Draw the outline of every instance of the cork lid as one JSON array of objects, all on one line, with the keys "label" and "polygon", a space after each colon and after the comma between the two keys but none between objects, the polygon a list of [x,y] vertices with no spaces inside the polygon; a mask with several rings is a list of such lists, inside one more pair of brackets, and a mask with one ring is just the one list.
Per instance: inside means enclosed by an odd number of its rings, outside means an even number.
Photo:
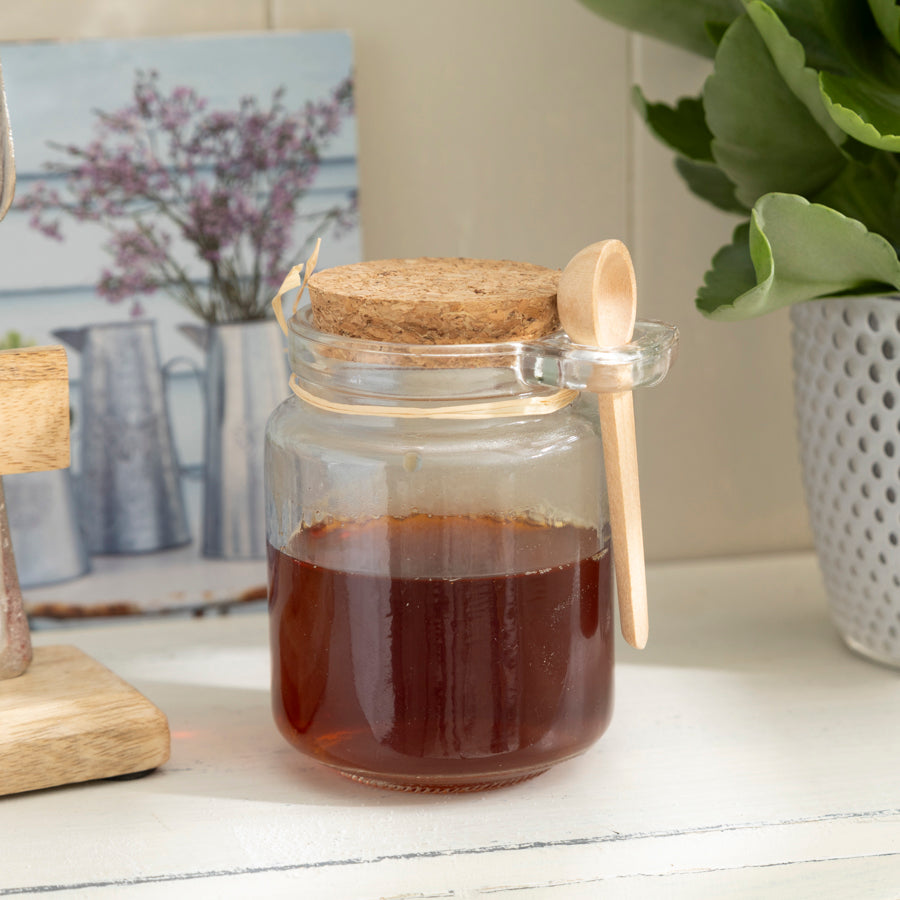
[{"label": "cork lid", "polygon": [[537,339],[559,329],[556,299],[559,271],[532,264],[467,258],[422,258],[377,260],[327,269],[313,273],[308,282],[313,321],[319,331],[347,337],[378,341],[424,344],[488,343]]}]

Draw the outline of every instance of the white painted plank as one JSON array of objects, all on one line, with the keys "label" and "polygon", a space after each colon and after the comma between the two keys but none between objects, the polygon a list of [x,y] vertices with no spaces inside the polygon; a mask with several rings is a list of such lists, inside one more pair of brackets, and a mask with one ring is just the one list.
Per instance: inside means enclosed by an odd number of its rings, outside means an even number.
[{"label": "white painted plank", "polygon": [[[763,872],[782,873],[799,864],[835,868],[829,859],[876,859],[870,887],[896,864],[900,843],[900,782],[894,751],[900,742],[900,685],[894,672],[858,659],[838,644],[827,622],[814,559],[806,555],[650,567],[651,597],[657,597],[647,652],[620,650],[617,711],[610,733],[584,756],[516,788],[473,796],[429,797],[363,789],[299,757],[275,732],[269,709],[265,618],[261,615],[72,631],[70,637],[147,693],[168,715],[173,734],[172,760],[163,770],[141,781],[99,784],[8,798],[0,806],[0,831],[15,838],[0,846],[2,888],[44,890],[59,884],[110,885],[142,895],[166,887],[218,891],[221,884],[261,884],[267,895],[313,884],[317,897],[361,886],[384,894],[458,892],[567,883],[635,886],[677,876],[691,887],[695,872],[736,872],[756,886]],[[42,632],[37,642],[59,638]]]},{"label": "white painted plank", "polygon": [[87,897],[90,891],[114,890],[117,896],[140,898],[190,896],[289,898],[301,892],[318,900],[373,900],[377,898],[509,898],[513,900],[603,898],[714,898],[802,897],[845,898],[893,897],[900,880],[900,849],[897,817],[887,826],[876,819],[778,826],[739,833],[711,832],[698,841],[693,834],[639,838],[641,847],[628,835],[600,847],[586,844],[412,856],[394,855],[380,860],[237,867],[215,871],[125,877],[112,881],[92,880],[75,884],[74,889]]}]

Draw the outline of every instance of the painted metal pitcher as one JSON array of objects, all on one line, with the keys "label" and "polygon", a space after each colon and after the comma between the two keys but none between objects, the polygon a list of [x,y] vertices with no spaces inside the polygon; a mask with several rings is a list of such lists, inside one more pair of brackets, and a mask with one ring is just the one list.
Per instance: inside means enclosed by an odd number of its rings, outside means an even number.
[{"label": "painted metal pitcher", "polygon": [[71,580],[89,572],[90,564],[78,515],[70,469],[51,470],[9,475],[4,477],[4,482],[10,531],[15,553],[20,586],[25,588]]},{"label": "painted metal pitcher", "polygon": [[241,559],[264,558],[266,553],[264,473],[264,439],[266,422],[270,411],[287,397],[289,371],[282,333],[274,319],[206,326],[182,325],[180,330],[206,351],[205,399],[204,478],[202,529],[202,554],[212,558]]},{"label": "painted metal pitcher", "polygon": [[55,330],[52,334],[82,353],[81,394],[81,472],[79,497],[88,551],[93,554],[121,554],[157,551],[189,543],[190,535],[167,408],[154,321],[94,324],[81,328]]}]

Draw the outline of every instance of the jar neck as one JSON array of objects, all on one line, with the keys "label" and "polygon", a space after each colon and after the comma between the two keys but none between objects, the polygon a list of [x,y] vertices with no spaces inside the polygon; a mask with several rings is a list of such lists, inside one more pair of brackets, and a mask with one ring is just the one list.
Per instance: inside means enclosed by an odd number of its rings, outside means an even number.
[{"label": "jar neck", "polygon": [[593,348],[572,343],[561,331],[535,342],[443,345],[406,344],[348,338],[321,332],[313,326],[309,307],[303,307],[285,325],[292,369],[297,379],[312,392],[343,403],[388,405],[460,402],[483,403],[519,398],[548,398],[563,389],[576,392],[619,393],[658,383],[666,374],[677,352],[678,329],[660,322],[637,321],[632,342],[617,348]]},{"label": "jar neck", "polygon": [[305,391],[329,403],[383,406],[445,406],[449,404],[479,404],[519,399],[550,397],[559,392],[557,387],[528,384],[521,379],[522,344],[419,345],[369,341],[326,334],[315,329],[306,310],[301,309],[289,322],[289,356],[296,383]]}]

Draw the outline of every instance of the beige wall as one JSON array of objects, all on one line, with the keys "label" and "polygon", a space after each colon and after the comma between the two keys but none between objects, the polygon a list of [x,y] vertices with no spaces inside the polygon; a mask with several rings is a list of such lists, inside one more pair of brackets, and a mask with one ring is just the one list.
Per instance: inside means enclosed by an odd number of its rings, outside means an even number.
[{"label": "beige wall", "polygon": [[[810,546],[792,412],[789,322],[786,311],[743,323],[714,323],[701,317],[693,308],[693,299],[714,252],[729,240],[738,219],[712,210],[691,195],[674,172],[671,155],[637,123],[633,148],[635,162],[633,251],[637,259],[640,296],[644,315],[676,321],[682,336],[680,360],[664,384],[640,395],[642,458],[646,475],[645,510],[648,552],[664,557],[795,549]],[[649,40],[635,40],[634,77],[652,99],[672,100],[684,94],[696,94],[709,69],[709,63]]]},{"label": "beige wall", "polygon": [[710,324],[693,311],[692,298],[713,251],[729,237],[733,222],[695,202],[674,174],[670,155],[648,137],[630,109],[628,91],[636,80],[656,99],[695,91],[705,74],[705,63],[607,25],[572,0],[380,0],[30,0],[4,9],[3,39],[114,37],[251,29],[342,28],[353,32],[357,60],[361,195],[365,256],[465,255],[522,259],[561,268],[579,247],[605,237],[622,237],[629,244],[638,269],[641,315],[676,322],[682,331],[682,356],[667,382],[639,394],[637,404],[647,553],[653,559],[789,549],[809,545],[790,409],[790,366],[786,315],[740,325]]}]

